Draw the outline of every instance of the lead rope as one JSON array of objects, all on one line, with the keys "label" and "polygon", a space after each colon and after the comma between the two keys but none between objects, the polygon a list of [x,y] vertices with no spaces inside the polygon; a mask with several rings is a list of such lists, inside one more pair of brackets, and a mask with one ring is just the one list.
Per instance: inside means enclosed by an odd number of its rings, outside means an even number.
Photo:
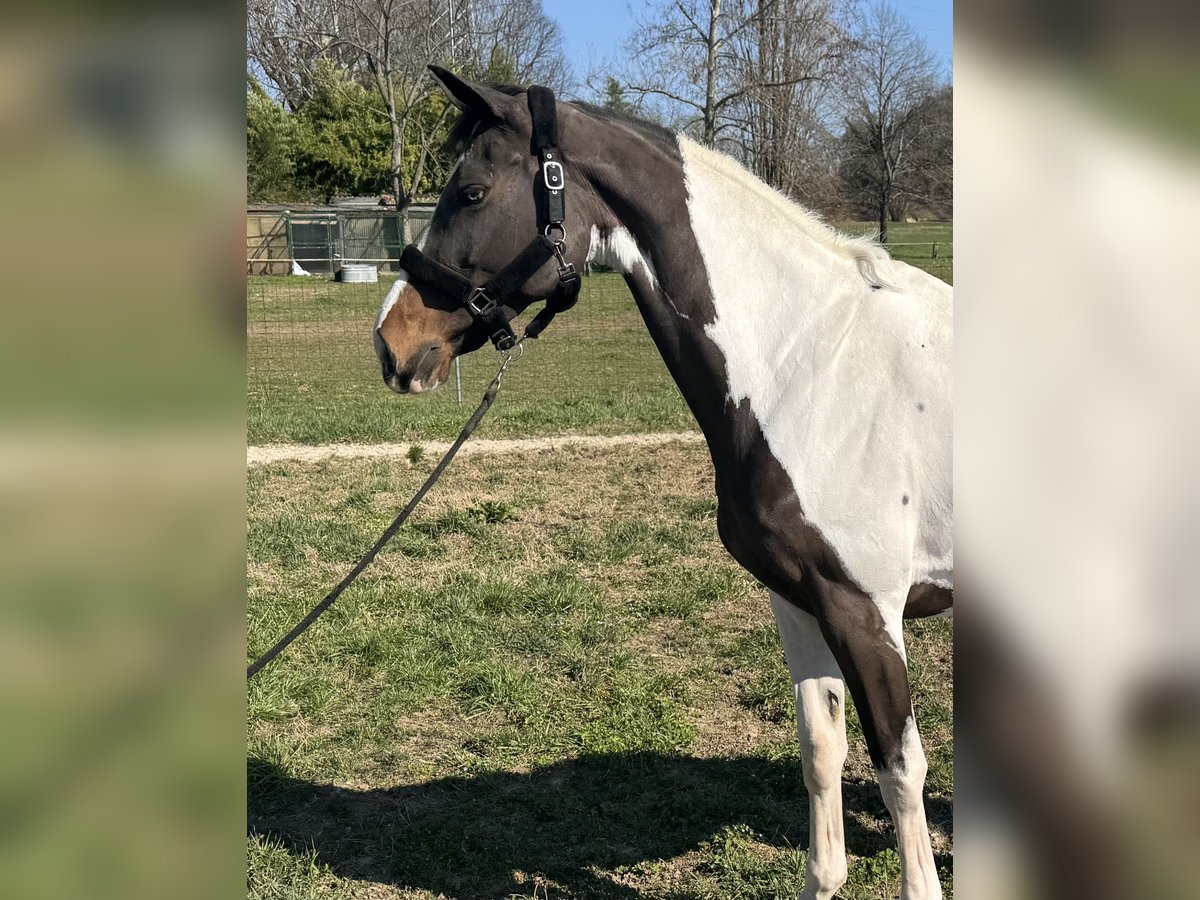
[{"label": "lead rope", "polygon": [[248,667],[246,678],[250,680],[311,626],[340,596],[374,560],[387,543],[392,539],[416,507],[441,476],[461,447],[476,429],[495,400],[506,370],[510,364],[520,359],[524,352],[523,339],[506,352],[505,358],[496,375],[487,388],[479,405],[445,454],[420,488],[373,545],[359,560],[350,572],[294,627],[282,638]]}]

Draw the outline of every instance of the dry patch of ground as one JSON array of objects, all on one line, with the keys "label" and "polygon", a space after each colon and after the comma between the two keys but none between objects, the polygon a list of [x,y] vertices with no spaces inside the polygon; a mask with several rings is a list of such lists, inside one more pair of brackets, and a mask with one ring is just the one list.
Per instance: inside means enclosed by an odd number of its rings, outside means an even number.
[{"label": "dry patch of ground", "polygon": [[[654,447],[677,443],[692,445],[703,442],[700,432],[660,433],[607,435],[571,435],[529,438],[499,439],[474,439],[463,446],[458,456],[484,455],[584,448]],[[316,462],[331,458],[348,459],[396,459],[407,458],[414,454],[440,456],[451,446],[450,441],[431,441],[427,442],[356,444],[352,443],[310,444],[273,444],[247,447],[247,466],[253,466],[282,461]]]}]

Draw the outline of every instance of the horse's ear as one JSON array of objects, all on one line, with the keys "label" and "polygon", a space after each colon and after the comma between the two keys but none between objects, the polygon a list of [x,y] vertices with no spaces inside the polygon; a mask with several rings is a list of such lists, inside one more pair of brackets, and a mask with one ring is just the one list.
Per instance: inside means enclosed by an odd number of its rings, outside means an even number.
[{"label": "horse's ear", "polygon": [[515,106],[513,97],[486,85],[475,84],[464,80],[448,70],[435,65],[428,65],[429,71],[451,100],[460,110],[482,117],[493,117],[501,120],[506,119],[511,107]]}]

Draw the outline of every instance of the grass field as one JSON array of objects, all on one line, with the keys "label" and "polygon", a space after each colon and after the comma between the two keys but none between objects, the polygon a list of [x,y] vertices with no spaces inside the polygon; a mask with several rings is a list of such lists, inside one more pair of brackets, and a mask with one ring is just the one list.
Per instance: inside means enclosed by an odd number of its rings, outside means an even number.
[{"label": "grass field", "polygon": [[[489,347],[461,360],[464,406],[457,405],[454,381],[429,394],[399,397],[384,387],[370,342],[371,325],[390,281],[376,285],[345,285],[300,278],[255,278],[251,280],[249,359],[249,439],[251,443],[405,440],[453,436],[495,372],[500,358]],[[560,317],[506,376],[503,397],[479,432],[483,436],[509,436],[565,432],[606,433],[671,430],[692,427],[691,417],[656,351],[620,276],[605,274],[588,277],[578,308]]]},{"label": "grass field", "polygon": [[[248,286],[248,435],[249,443],[408,440],[452,437],[495,371],[497,355],[485,349],[462,360],[464,406],[457,404],[453,381],[432,394],[399,398],[383,387],[370,341],[370,327],[390,282],[368,285],[339,284],[312,278],[251,277]],[[622,279],[602,273],[585,279],[580,304],[559,318],[508,376],[504,393],[479,433],[495,437],[566,433],[615,433],[680,430],[694,424],[654,347]],[[952,280],[952,227],[947,224],[896,224],[892,231],[893,255]],[[939,257],[933,259],[930,243],[906,248],[902,243],[939,241]],[[841,223],[846,230],[860,233],[872,227],[864,223]]]},{"label": "grass field", "polygon": [[[646,898],[706,900],[796,896],[807,843],[807,815],[787,677],[764,591],[727,556],[717,540],[710,461],[703,446],[675,444],[649,452],[633,447],[468,457],[459,461],[396,541],[332,611],[249,687],[249,898],[270,898]],[[334,583],[423,478],[434,461],[416,451],[406,460],[271,464],[249,470],[249,654],[260,653]],[[907,630],[917,710],[930,762],[927,803],[943,880],[951,897],[952,700],[950,623],[917,622]],[[892,832],[851,711],[851,752],[845,775],[851,873],[844,899],[896,897],[899,871]]]}]

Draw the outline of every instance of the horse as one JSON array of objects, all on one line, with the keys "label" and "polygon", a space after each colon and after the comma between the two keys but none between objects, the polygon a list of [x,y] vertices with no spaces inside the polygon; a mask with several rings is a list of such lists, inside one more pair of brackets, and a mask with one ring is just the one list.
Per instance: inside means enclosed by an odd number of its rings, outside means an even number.
[{"label": "horse", "polygon": [[[922,798],[927,765],[911,703],[902,620],[948,612],[953,600],[952,502],[951,289],[942,281],[894,259],[873,240],[844,236],[752,175],[736,161],[651,123],[579,102],[555,101],[539,113],[533,89],[474,83],[434,66],[432,74],[462,115],[450,138],[462,154],[442,193],[419,250],[405,251],[400,275],[382,304],[372,337],[386,384],[399,394],[428,391],[446,380],[453,359],[492,341],[503,349],[514,341],[495,327],[544,299],[558,312],[574,301],[561,295],[576,269],[599,263],[622,272],[658,350],[704,435],[714,464],[719,538],[734,558],[768,588],[793,687],[804,782],[810,798],[809,847],[802,899],[829,900],[847,880],[841,777],[848,746],[843,715],[848,687],[900,846],[902,900],[942,897]],[[557,157],[539,139],[549,116]],[[484,296],[498,281],[507,283],[497,303]],[[550,249],[522,246],[531,235]],[[572,197],[563,215],[560,192]]]}]

